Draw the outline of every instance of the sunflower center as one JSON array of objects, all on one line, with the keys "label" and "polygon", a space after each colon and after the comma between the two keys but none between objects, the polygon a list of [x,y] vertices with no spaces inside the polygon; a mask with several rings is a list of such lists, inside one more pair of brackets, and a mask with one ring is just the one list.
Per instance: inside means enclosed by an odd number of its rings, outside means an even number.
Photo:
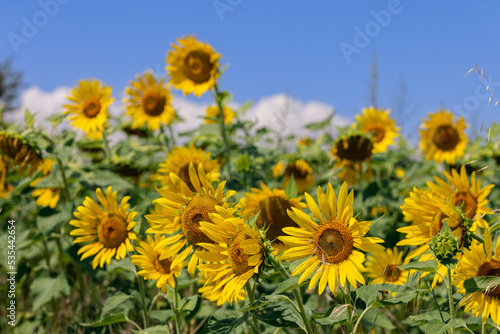
[{"label": "sunflower center", "polygon": [[248,265],[248,257],[249,257],[241,246],[241,243],[246,240],[251,238],[245,234],[247,233],[240,231],[232,238],[229,246],[228,253],[228,258],[232,269],[237,276],[240,276],[249,271],[253,269],[254,267]]},{"label": "sunflower center", "polygon": [[98,225],[97,229],[98,237],[101,243],[107,248],[116,248],[122,244],[127,239],[128,235],[127,223],[124,218],[115,214],[108,213],[106,217]]},{"label": "sunflower center", "polygon": [[371,129],[370,130],[372,134],[372,141],[375,143],[382,141],[385,135],[385,129],[379,126],[376,126]]},{"label": "sunflower center", "polygon": [[[485,262],[480,266],[476,275],[476,277],[483,276],[500,276],[500,261],[496,259],[490,259]],[[500,297],[500,286],[499,286],[484,292],[486,296],[496,297]]]},{"label": "sunflower center", "polygon": [[360,135],[355,135],[344,139],[340,140],[336,143],[336,154],[341,160],[362,161],[371,158],[373,146],[372,141]]},{"label": "sunflower center", "polygon": [[386,266],[383,273],[383,276],[386,282],[395,282],[399,279],[400,275],[401,274],[399,269],[394,264],[390,264]]},{"label": "sunflower center", "polygon": [[435,131],[433,135],[432,140],[439,149],[443,151],[449,151],[454,149],[459,142],[459,135],[456,129],[449,125],[440,125]]},{"label": "sunflower center", "polygon": [[210,222],[209,213],[216,213],[215,206],[220,204],[214,197],[206,194],[197,194],[188,204],[182,215],[181,224],[184,234],[189,243],[193,245],[200,243],[213,243],[213,241],[204,234],[200,228],[200,221]]},{"label": "sunflower center", "polygon": [[285,175],[290,177],[293,175],[295,180],[299,179],[305,179],[308,175],[309,174],[308,171],[302,168],[300,168],[293,163],[287,166],[284,171]]},{"label": "sunflower center", "polygon": [[172,263],[168,258],[161,260],[159,260],[159,254],[156,259],[154,261],[154,266],[157,272],[164,274],[170,274],[171,270],[170,268]]},{"label": "sunflower center", "polygon": [[100,101],[96,99],[89,99],[84,102],[83,111],[84,115],[89,118],[93,118],[97,116],[99,114],[101,107]]},{"label": "sunflower center", "polygon": [[184,71],[187,77],[195,83],[199,84],[209,81],[213,65],[210,61],[210,55],[200,50],[195,50],[197,51],[192,51],[185,57],[184,62]]},{"label": "sunflower center", "polygon": [[457,207],[461,207],[464,214],[466,214],[466,218],[473,219],[476,214],[477,208],[477,202],[475,198],[467,191],[461,191],[456,193],[455,193],[452,198],[452,204]]},{"label": "sunflower center", "polygon": [[259,228],[266,226],[267,230],[266,234],[266,238],[270,240],[276,240],[275,242],[282,243],[277,241],[277,237],[286,235],[282,230],[285,227],[297,227],[297,225],[287,214],[287,209],[291,209],[292,207],[291,203],[283,197],[277,196],[271,196],[259,202],[260,212],[256,222]]},{"label": "sunflower center", "polygon": [[[189,163],[184,165],[179,169],[178,175],[180,179],[184,181],[191,191],[196,192],[196,190],[191,181],[189,174]],[[198,172],[195,168],[196,175],[199,177],[198,174]]]},{"label": "sunflower center", "polygon": [[146,114],[150,116],[158,116],[163,113],[166,102],[166,97],[161,95],[157,92],[149,91],[144,96],[142,99],[142,103],[143,109]]},{"label": "sunflower center", "polygon": [[325,264],[332,264],[339,263],[347,259],[352,252],[354,247],[354,244],[352,234],[348,227],[344,224],[338,221],[329,221],[320,225],[314,236],[313,241],[316,257]]}]

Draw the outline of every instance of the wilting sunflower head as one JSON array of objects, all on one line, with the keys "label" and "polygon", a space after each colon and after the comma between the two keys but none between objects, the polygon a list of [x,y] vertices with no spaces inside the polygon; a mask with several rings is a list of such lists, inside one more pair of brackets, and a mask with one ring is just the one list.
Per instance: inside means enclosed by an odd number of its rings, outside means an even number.
[{"label": "wilting sunflower head", "polygon": [[398,136],[399,127],[395,127],[395,121],[389,117],[390,113],[390,109],[382,110],[371,107],[367,109],[363,109],[363,115],[356,115],[356,119],[359,124],[360,131],[365,134],[370,134],[373,145],[373,153],[382,152],[386,151],[387,147],[392,144],[394,144],[394,138]]},{"label": "wilting sunflower head", "polygon": [[377,284],[386,283],[399,285],[403,285],[406,283],[409,271],[396,268],[399,266],[408,263],[410,259],[403,260],[403,252],[398,251],[396,247],[393,249],[388,248],[381,252],[374,253],[368,256],[367,255],[366,267],[367,273],[370,278],[372,278],[371,284]]},{"label": "wilting sunflower head", "polygon": [[170,82],[175,88],[183,91],[186,95],[192,93],[196,96],[200,96],[215,85],[215,82],[219,75],[219,62],[220,54],[217,54],[210,45],[199,42],[194,36],[189,36],[177,40],[178,45],[172,44],[174,50],[169,52],[166,60],[167,64],[166,69],[170,77]]},{"label": "wilting sunflower head", "polygon": [[353,134],[340,137],[336,142],[332,148],[331,152],[337,159],[341,161],[349,161],[353,163],[366,161],[370,161],[373,151],[373,144],[372,140],[365,135],[361,134]]},{"label": "wilting sunflower head", "polygon": [[69,234],[73,236],[78,236],[73,243],[88,242],[88,244],[80,248],[77,254],[82,254],[81,260],[96,254],[92,263],[94,270],[99,264],[102,269],[104,263],[110,264],[112,258],[121,259],[125,258],[127,251],[133,251],[133,247],[130,241],[137,238],[135,233],[130,230],[137,224],[132,219],[138,214],[133,211],[129,211],[128,196],[124,197],[118,205],[117,199],[117,192],[112,192],[112,188],[108,186],[105,196],[100,188],[96,189],[96,194],[101,206],[89,197],[85,199],[82,206],[79,206],[74,214],[77,219],[70,221],[70,224],[76,227]]},{"label": "wilting sunflower head", "polygon": [[348,194],[347,186],[344,182],[341,188],[337,200],[332,185],[328,184],[326,195],[319,186],[317,191],[318,205],[309,194],[305,193],[306,202],[315,219],[311,219],[309,215],[295,208],[288,211],[289,215],[300,227],[287,227],[282,230],[290,236],[282,236],[278,238],[290,247],[283,255],[282,260],[291,261],[306,258],[292,273],[292,277],[301,273],[299,284],[313,274],[309,286],[310,290],[319,282],[318,294],[322,294],[328,282],[331,291],[336,293],[339,284],[344,287],[347,280],[353,287],[357,287],[357,282],[364,284],[364,279],[361,272],[365,270],[363,263],[365,259],[365,254],[359,251],[372,252],[382,251],[383,247],[377,244],[384,242],[381,238],[365,237],[372,222],[358,222],[353,216],[352,204],[354,195],[352,191]]},{"label": "wilting sunflower head", "polygon": [[90,79],[79,81],[77,86],[70,90],[70,94],[67,98],[73,103],[62,106],[66,109],[63,113],[70,114],[69,120],[72,120],[71,124],[77,129],[84,131],[89,138],[97,140],[102,139],[102,133],[107,126],[108,113],[107,110],[109,106],[114,100],[111,96],[111,87],[102,84],[100,80]]},{"label": "wilting sunflower head", "polygon": [[300,210],[306,207],[305,203],[301,202],[301,197],[293,198],[288,198],[283,190],[277,188],[271,189],[261,182],[261,189],[251,188],[252,193],[245,193],[245,197],[241,199],[238,206],[242,209],[239,213],[242,217],[249,218],[259,214],[256,221],[257,227],[266,229],[266,238],[271,241],[274,241],[272,245],[274,249],[283,249],[284,244],[277,237],[285,235],[282,228],[289,227],[297,227],[297,225],[288,215],[286,211],[294,207]]},{"label": "wilting sunflower head", "polygon": [[[32,196],[37,197],[36,204],[39,206],[45,206],[55,208],[60,198],[61,191],[61,187],[52,187],[48,188],[38,188],[33,190]],[[35,187],[37,183],[45,177],[51,174],[51,170],[53,165],[55,161],[51,159],[45,158],[42,162],[38,167],[38,170],[42,172],[44,176],[37,178],[30,183],[30,187]]]},{"label": "wilting sunflower head", "polygon": [[185,182],[192,191],[195,191],[189,175],[189,166],[191,163],[197,166],[201,163],[210,182],[218,180],[220,173],[219,175],[220,164],[215,160],[210,160],[211,153],[206,152],[202,149],[196,148],[193,143],[190,143],[189,147],[174,147],[171,151],[166,153],[167,157],[164,163],[160,163],[159,166],[158,173],[160,177],[160,182],[165,186],[171,186],[172,183],[169,175],[172,173],[176,174],[179,178]]},{"label": "wilting sunflower head", "polygon": [[[218,106],[211,106],[207,107],[206,112],[205,124],[215,124],[217,123],[217,119],[220,115],[220,111]],[[224,106],[223,109],[224,123],[228,125],[231,124],[232,121],[236,115],[232,108],[228,106]]]},{"label": "wilting sunflower head", "polygon": [[40,150],[36,144],[17,134],[13,134],[4,132],[0,132],[0,153],[3,157],[4,161],[7,165],[19,166],[18,173],[22,175],[29,166],[28,173],[31,177],[40,164],[42,159]]},{"label": "wilting sunflower head", "polygon": [[3,157],[0,156],[0,198],[4,198],[8,197],[13,188],[13,186],[5,181],[6,179],[7,173],[8,173],[6,164]]},{"label": "wilting sunflower head", "polygon": [[420,132],[421,138],[420,145],[422,152],[426,155],[426,159],[441,162],[445,161],[449,163],[455,163],[456,158],[460,158],[464,155],[466,146],[468,140],[464,131],[467,127],[465,119],[460,116],[456,122],[454,122],[454,115],[447,110],[440,110],[439,112],[433,113],[429,113],[429,119],[424,119]]},{"label": "wilting sunflower head", "polygon": [[296,184],[297,190],[300,193],[307,191],[311,186],[315,184],[312,167],[303,159],[300,159],[295,161],[288,164],[284,170],[284,176],[282,185],[285,189],[293,175]]},{"label": "wilting sunflower head", "polygon": [[137,75],[135,81],[131,81],[129,86],[125,89],[126,96],[123,101],[126,106],[126,114],[133,118],[133,128],[142,128],[145,124],[151,131],[157,131],[162,125],[170,125],[176,114],[171,105],[172,98],[169,90],[164,82],[164,78],[159,78],[149,70],[141,75]]}]

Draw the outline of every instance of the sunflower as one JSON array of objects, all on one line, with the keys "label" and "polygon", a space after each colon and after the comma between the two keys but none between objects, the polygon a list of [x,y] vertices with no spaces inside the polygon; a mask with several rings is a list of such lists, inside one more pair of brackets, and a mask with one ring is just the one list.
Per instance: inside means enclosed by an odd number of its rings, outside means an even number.
[{"label": "sunflower", "polygon": [[312,145],[313,141],[309,136],[306,136],[301,138],[297,141],[297,145],[299,146],[303,146],[307,147],[311,145]]},{"label": "sunflower", "polygon": [[299,193],[303,193],[308,190],[311,186],[315,184],[312,167],[303,159],[300,159],[293,162],[291,162],[283,169],[283,165],[281,162],[274,166],[273,171],[273,175],[278,175],[284,173],[284,179],[283,177],[282,187],[286,188],[293,175],[295,181],[297,190]]},{"label": "sunflower", "polygon": [[8,172],[7,169],[6,164],[3,158],[0,155],[0,198],[5,198],[9,195],[13,188],[13,186],[5,181]]},{"label": "sunflower", "polygon": [[283,260],[290,261],[307,258],[292,272],[292,276],[301,274],[299,284],[313,274],[309,286],[309,291],[319,282],[319,294],[322,294],[327,284],[332,292],[336,293],[339,284],[344,287],[347,280],[356,289],[358,281],[364,285],[365,281],[361,273],[366,270],[363,265],[366,256],[358,250],[366,252],[378,252],[384,249],[380,244],[384,241],[379,238],[365,236],[371,225],[370,221],[358,222],[353,216],[353,190],[348,194],[347,186],[345,182],[341,188],[337,199],[331,184],[328,184],[326,195],[318,186],[317,194],[319,207],[309,194],[305,193],[307,204],[317,221],[313,221],[309,216],[298,209],[294,208],[288,211],[289,216],[301,227],[288,227],[283,229],[287,235],[278,238],[290,247],[283,255]]},{"label": "sunflower", "polygon": [[396,268],[399,266],[408,263],[410,259],[403,260],[403,252],[398,252],[397,247],[393,249],[388,248],[384,251],[375,253],[367,256],[366,269],[368,276],[372,279],[371,284],[389,283],[390,284],[403,285],[406,283],[409,271]]},{"label": "sunflower", "polygon": [[233,213],[222,207],[218,206],[216,208],[217,213],[210,213],[211,223],[204,221],[201,222],[201,230],[216,244],[208,243],[203,243],[200,245],[208,251],[200,252],[198,256],[204,260],[210,262],[200,266],[200,269],[207,272],[208,279],[205,283],[205,287],[209,286],[213,286],[212,295],[214,298],[220,291],[220,296],[218,300],[218,304],[237,302],[246,283],[251,279],[254,274],[258,274],[259,268],[263,261],[264,251],[262,242],[257,232],[246,225],[242,219],[238,217],[234,217]]},{"label": "sunflower", "polygon": [[41,154],[39,149],[35,144],[30,142],[27,138],[22,137],[17,134],[9,134],[5,132],[0,132],[0,153],[3,157],[4,163],[18,165],[19,167],[18,173],[22,175],[29,165],[28,173],[31,177],[38,167],[41,161]]},{"label": "sunflower", "polygon": [[114,100],[111,96],[111,87],[102,84],[101,81],[93,79],[91,80],[87,79],[78,81],[78,86],[76,86],[69,92],[72,94],[67,97],[74,104],[69,104],[63,105],[65,114],[71,114],[68,120],[72,120],[71,124],[77,129],[83,130],[90,139],[98,140],[102,138],[102,133],[107,126],[108,113],[107,111],[108,107]]},{"label": "sunflower", "polygon": [[283,161],[279,161],[279,162],[275,164],[272,168],[272,173],[275,178],[279,178],[282,174],[285,168]]},{"label": "sunflower", "polygon": [[164,82],[164,78],[158,79],[151,71],[147,71],[142,76],[136,75],[136,81],[131,81],[130,86],[126,88],[125,93],[127,96],[122,100],[126,105],[126,115],[131,116],[134,121],[133,128],[142,128],[146,123],[151,131],[155,131],[161,127],[161,124],[170,125],[176,114],[171,105],[172,98],[169,90]]},{"label": "sunflower", "polygon": [[220,54],[217,54],[210,45],[198,42],[194,36],[189,36],[177,40],[179,45],[172,44],[174,51],[168,52],[166,69],[170,77],[170,81],[176,89],[181,89],[185,95],[192,93],[196,96],[200,96],[215,85],[215,81],[219,76],[219,62]]},{"label": "sunflower", "polygon": [[[209,106],[211,107],[207,107],[206,112],[205,124],[215,124],[217,123],[216,118],[220,116],[220,111],[218,106]],[[225,106],[223,108],[224,123],[228,125],[231,124],[232,121],[236,115],[236,114],[232,109],[231,107]]]},{"label": "sunflower", "polygon": [[94,270],[99,264],[102,269],[105,262],[110,264],[112,258],[121,259],[125,258],[127,250],[132,252],[134,249],[130,241],[137,238],[135,233],[130,230],[137,224],[132,219],[138,214],[133,211],[128,211],[129,206],[128,201],[130,197],[124,197],[119,206],[117,200],[117,192],[112,192],[112,188],[108,186],[105,197],[100,187],[96,191],[96,195],[102,207],[89,197],[84,200],[83,206],[79,206],[74,214],[77,219],[70,221],[70,225],[77,227],[69,233],[73,236],[78,236],[73,243],[88,242],[90,243],[80,248],[77,254],[82,254],[81,260],[93,255],[97,254],[94,258],[92,264]]},{"label": "sunflower", "polygon": [[361,133],[371,134],[371,139],[373,143],[373,153],[384,152],[390,144],[394,144],[394,140],[398,135],[399,127],[395,127],[395,121],[389,117],[390,113],[390,109],[385,110],[372,107],[363,109],[363,115],[356,115],[356,119],[359,123]]},{"label": "sunflower", "polygon": [[156,285],[164,294],[166,291],[167,285],[174,288],[175,286],[175,277],[180,277],[180,270],[187,264],[183,261],[177,261],[177,255],[160,260],[160,256],[163,250],[161,247],[155,247],[166,237],[156,234],[154,240],[149,234],[147,237],[147,242],[140,241],[140,246],[136,247],[136,251],[141,255],[131,255],[132,263],[143,269],[137,273],[138,275],[143,276],[145,280],[157,280]]},{"label": "sunflower", "polygon": [[[229,275],[223,276],[215,280],[213,280],[211,284],[205,285],[207,282],[211,272],[202,270],[200,276],[199,282],[203,285],[198,291],[202,297],[210,301],[217,303],[217,306],[221,306],[225,301],[221,297],[223,291],[228,282],[222,284],[221,288],[215,289],[219,284],[229,277]],[[245,289],[240,289],[239,293],[235,294],[235,300],[238,304],[239,301],[244,301],[246,297]]]},{"label": "sunflower", "polygon": [[[494,186],[493,183],[481,189],[481,181],[476,179],[475,171],[472,173],[470,181],[467,175],[465,166],[461,166],[460,175],[456,170],[452,169],[451,174],[446,171],[443,171],[448,183],[444,181],[436,176],[434,177],[436,184],[428,181],[427,186],[435,193],[450,201],[453,206],[460,207],[463,213],[470,219],[478,218],[485,214],[493,212],[491,209],[486,207],[488,202],[487,197]],[[487,228],[489,224],[483,219],[478,219],[477,223],[479,227]]]},{"label": "sunflower", "polygon": [[277,237],[286,235],[282,231],[284,227],[297,227],[297,224],[287,215],[287,211],[293,207],[301,210],[305,208],[306,204],[301,201],[301,197],[293,198],[288,198],[283,190],[277,188],[271,189],[261,182],[261,189],[251,187],[252,193],[245,192],[245,197],[240,200],[239,206],[242,210],[238,213],[243,217],[248,218],[259,214],[256,221],[257,227],[266,229],[266,239],[273,241],[273,249],[282,250],[284,245]]},{"label": "sunflower", "polygon": [[[470,250],[465,250],[464,254],[457,265],[455,280],[455,284],[458,288],[458,292],[462,294],[467,294],[464,285],[465,280],[473,277],[490,276],[500,276],[500,244],[497,240],[495,248],[495,253],[493,256],[493,245],[491,236],[487,228],[484,237],[484,244],[480,244],[474,240]],[[470,311],[477,317],[482,313],[482,322],[485,323],[490,316],[496,325],[500,325],[500,287],[494,288],[472,293],[467,295],[460,301],[459,306],[465,306],[465,311]]]},{"label": "sunflower", "polygon": [[[227,208],[227,200],[237,192],[230,190],[224,195],[224,188],[226,181],[221,182],[215,189],[210,183],[201,163],[199,164],[197,173],[191,162],[188,171],[191,183],[196,191],[191,190],[185,182],[173,173],[169,173],[173,187],[163,187],[157,190],[162,197],[153,201],[165,208],[161,210],[156,210],[157,214],[145,215],[151,226],[146,233],[176,234],[161,241],[156,247],[169,246],[164,248],[160,259],[168,258],[185,248],[179,255],[179,261],[186,259],[193,251],[199,248],[198,243],[210,243],[211,241],[200,228],[200,221],[210,221],[209,213],[215,212],[217,204]],[[199,260],[196,252],[192,254],[188,267],[188,271],[192,278]],[[232,207],[231,212],[236,211]]]},{"label": "sunflower", "polygon": [[[363,162],[369,163],[373,153],[373,142],[367,135],[359,133],[353,133],[355,134],[341,136],[335,143],[331,150],[331,152],[336,162],[334,168],[340,168],[342,172],[339,172],[338,176],[341,181],[352,185],[356,183],[358,175],[362,174],[363,168]],[[371,177],[371,170],[369,169],[363,173],[363,178],[369,180]]]},{"label": "sunflower", "polygon": [[188,170],[191,163],[197,166],[202,163],[204,171],[209,177],[211,182],[218,180],[220,174],[218,172],[220,168],[220,164],[215,160],[210,159],[211,154],[201,149],[195,148],[193,143],[190,143],[189,147],[174,147],[171,151],[166,153],[167,156],[165,162],[159,164],[158,177],[162,185],[167,186],[172,184],[170,177],[170,173],[176,174],[179,178],[185,182],[192,191],[196,191],[191,182]]},{"label": "sunflower", "polygon": [[[54,208],[57,204],[60,198],[61,191],[61,187],[51,187],[49,188],[38,188],[33,190],[32,196],[37,197],[36,204],[39,206],[44,206]],[[30,183],[30,187],[35,187],[37,183],[45,177],[51,174],[52,165],[55,163],[52,159],[45,158],[42,162],[37,168],[43,173],[44,177],[37,178]]]},{"label": "sunflower", "polygon": [[456,158],[464,156],[466,145],[468,140],[464,132],[467,126],[464,118],[460,117],[454,124],[454,115],[447,110],[441,110],[433,114],[429,112],[429,119],[424,119],[420,132],[421,138],[420,145],[422,152],[426,155],[426,159],[441,162],[445,161],[449,163],[454,163]]}]

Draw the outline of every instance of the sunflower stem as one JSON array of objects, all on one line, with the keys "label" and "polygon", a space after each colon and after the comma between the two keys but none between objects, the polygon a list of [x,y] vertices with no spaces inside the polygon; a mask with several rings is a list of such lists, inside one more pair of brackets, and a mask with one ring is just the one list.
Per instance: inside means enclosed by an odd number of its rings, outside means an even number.
[{"label": "sunflower stem", "polygon": [[141,277],[137,275],[137,278],[139,283],[139,287],[141,295],[142,307],[143,313],[144,329],[148,328],[149,326],[149,317],[146,305],[145,290],[144,279]]},{"label": "sunflower stem", "polygon": [[214,86],[215,94],[215,98],[219,111],[218,121],[220,126],[221,135],[223,140],[225,152],[225,156],[226,160],[224,165],[225,165],[228,178],[229,181],[231,175],[230,170],[230,147],[226,132],[224,118],[223,110],[222,95],[219,91],[218,85],[216,83]]},{"label": "sunflower stem", "polygon": [[473,238],[481,243],[484,243],[484,238],[475,233],[472,233],[470,234],[472,237]]},{"label": "sunflower stem", "polygon": [[484,334],[486,333],[486,326],[487,322],[482,322],[481,333]]},{"label": "sunflower stem", "polygon": [[[160,139],[160,143],[162,147],[167,149],[171,149],[174,147],[172,146],[173,142],[172,139],[167,135],[163,126],[164,125],[160,126],[160,131],[162,136]],[[168,143],[165,143],[165,138],[166,138],[169,137]]]},{"label": "sunflower stem", "polygon": [[[453,290],[451,272],[451,268],[447,268],[448,292],[449,301],[450,313],[450,322],[454,320],[455,317],[454,312],[454,311]],[[453,334],[454,334],[454,326],[450,328],[450,333]]]},{"label": "sunflower stem", "polygon": [[170,123],[167,127],[169,131],[170,138],[172,145],[172,147],[175,147],[176,145],[176,141],[172,126],[171,125]]},{"label": "sunflower stem", "polygon": [[[249,281],[248,281],[245,286],[249,299],[250,303],[253,303],[255,300],[255,288],[257,284],[255,281],[253,287],[250,287],[250,285]],[[260,334],[260,330],[257,318],[252,314],[252,319],[254,330],[256,334]]]},{"label": "sunflower stem", "polygon": [[[61,160],[57,157],[56,160],[60,169],[64,187],[64,193],[67,200],[67,201],[73,205],[73,204],[69,191],[68,184],[64,168]],[[72,210],[73,212],[74,208],[74,206]]]},{"label": "sunflower stem", "polygon": [[174,302],[174,308],[175,320],[176,334],[180,334],[182,333],[181,328],[181,319],[180,314],[178,308],[179,308],[178,301],[178,285],[177,278],[173,274],[175,284],[174,291],[174,298],[173,296]]},{"label": "sunflower stem", "polygon": [[[372,308],[372,306],[370,306],[366,308],[360,315],[357,320],[353,330],[353,333],[357,333],[357,330],[359,325],[361,321],[361,320],[368,310]],[[350,305],[349,308],[350,310]]]},{"label": "sunflower stem", "polygon": [[105,154],[106,158],[110,163],[111,161],[111,150],[110,148],[108,139],[105,131],[103,131],[103,147]]},{"label": "sunflower stem", "polygon": [[345,292],[345,304],[347,304],[347,333],[353,333],[352,320],[352,313],[351,302],[352,302],[351,298],[350,283],[346,281]]}]

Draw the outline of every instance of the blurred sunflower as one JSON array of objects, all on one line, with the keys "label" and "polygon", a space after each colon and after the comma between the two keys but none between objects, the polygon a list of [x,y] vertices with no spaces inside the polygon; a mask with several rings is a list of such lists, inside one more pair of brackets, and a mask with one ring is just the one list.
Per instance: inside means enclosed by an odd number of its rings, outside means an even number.
[{"label": "blurred sunflower", "polygon": [[[200,221],[211,222],[209,213],[214,213],[217,205],[228,207],[227,200],[237,192],[230,190],[224,195],[224,188],[226,181],[221,182],[216,189],[210,184],[202,164],[198,164],[198,173],[191,162],[189,166],[189,177],[195,191],[191,190],[185,182],[173,173],[169,173],[173,187],[164,187],[156,190],[162,197],[154,201],[165,208],[157,214],[145,215],[151,226],[146,233],[176,234],[161,241],[156,247],[164,247],[160,259],[168,258],[184,249],[179,255],[178,262],[186,259],[193,251],[199,248],[198,244],[212,242],[200,228]],[[188,272],[193,278],[199,259],[197,253],[193,253],[188,265]],[[229,211],[233,212],[237,210],[230,207]]]},{"label": "blurred sunflower", "polygon": [[313,139],[312,141],[309,136],[306,136],[301,138],[297,141],[297,145],[299,146],[303,146],[307,147],[311,145],[313,143]]},{"label": "blurred sunflower", "polygon": [[96,191],[96,195],[102,207],[89,197],[84,200],[83,206],[79,206],[74,214],[77,219],[70,221],[70,225],[77,227],[69,233],[73,236],[78,236],[73,243],[89,242],[89,244],[82,246],[77,254],[82,254],[81,260],[97,254],[94,258],[92,264],[94,270],[99,264],[102,269],[105,262],[110,264],[112,258],[121,259],[125,258],[127,250],[132,252],[134,249],[130,241],[137,238],[135,233],[130,230],[137,224],[133,220],[137,213],[133,211],[128,211],[129,206],[128,202],[129,196],[124,197],[119,206],[117,200],[117,192],[112,192],[112,187],[107,187],[105,197],[100,187]]},{"label": "blurred sunflower", "polygon": [[[472,245],[470,250],[465,250],[464,254],[457,265],[455,279],[455,284],[458,288],[458,292],[465,295],[466,291],[464,285],[465,280],[473,277],[490,276],[500,276],[500,243],[497,241],[495,248],[495,254],[492,253],[493,249],[492,237],[486,228],[484,238],[484,244],[479,244],[476,240]],[[494,288],[472,293],[467,295],[460,301],[459,306],[465,306],[465,312],[470,311],[477,317],[482,313],[482,322],[485,323],[490,316],[495,324],[500,325],[500,287],[494,287]]]},{"label": "blurred sunflower", "polygon": [[389,117],[390,113],[390,109],[385,110],[372,107],[363,109],[363,115],[356,115],[356,119],[359,123],[361,133],[372,135],[371,139],[373,143],[373,153],[384,152],[390,144],[394,144],[394,140],[398,135],[400,128],[395,126],[395,121]]},{"label": "blurred sunflower", "polygon": [[284,174],[282,185],[283,188],[286,188],[293,175],[295,181],[297,190],[299,193],[303,193],[309,190],[309,188],[315,184],[312,167],[303,159],[300,159],[293,162],[291,162],[283,169],[284,165],[280,162],[273,167],[273,175],[278,175]]},{"label": "blurred sunflower", "polygon": [[189,36],[177,40],[179,45],[172,44],[174,51],[168,52],[166,69],[170,77],[170,81],[175,88],[183,91],[185,95],[192,93],[196,96],[200,96],[215,85],[215,82],[219,75],[219,59],[221,55],[216,53],[210,45],[199,42],[194,36]]},{"label": "blurred sunflower", "polygon": [[155,131],[159,129],[163,123],[165,125],[170,125],[176,114],[171,105],[172,98],[169,90],[164,82],[163,78],[159,79],[150,71],[136,76],[136,81],[131,81],[130,86],[126,88],[125,93],[127,96],[122,100],[126,105],[126,115],[131,116],[134,121],[133,126],[135,129],[142,128],[146,123],[150,130]]},{"label": "blurred sunflower", "polygon": [[22,175],[29,165],[28,175],[31,177],[38,167],[42,159],[40,150],[35,143],[28,141],[28,139],[18,134],[12,134],[4,132],[0,132],[0,154],[4,157],[4,162],[19,167],[18,173]]},{"label": "blurred sunflower", "polygon": [[[334,156],[335,162],[335,168],[341,168],[342,170],[338,175],[340,180],[349,184],[355,184],[359,175],[363,169],[363,162],[369,163],[373,153],[373,141],[365,135],[360,133],[355,133],[342,136],[338,138],[331,150],[331,154]],[[369,179],[371,176],[371,171],[369,168],[363,175],[364,179]]]},{"label": "blurred sunflower", "polygon": [[164,163],[159,163],[158,178],[163,186],[168,186],[173,185],[169,175],[172,173],[176,174],[179,178],[185,182],[192,191],[196,191],[190,179],[189,172],[189,166],[191,163],[197,166],[201,163],[205,172],[209,178],[210,182],[217,181],[220,175],[218,172],[220,168],[220,164],[215,160],[211,160],[210,157],[211,153],[206,152],[202,149],[195,148],[193,143],[190,143],[189,147],[174,147],[171,151],[166,153],[167,156]]},{"label": "blurred sunflower", "polygon": [[420,145],[422,152],[426,155],[426,159],[441,162],[445,161],[449,163],[454,163],[456,159],[464,155],[466,146],[468,140],[464,131],[467,127],[465,119],[461,117],[454,123],[454,115],[447,110],[440,110],[439,112],[433,113],[429,113],[429,119],[424,119],[420,132],[421,138]]},{"label": "blurred sunflower", "polygon": [[317,221],[313,221],[308,215],[295,208],[288,212],[289,216],[301,227],[288,227],[283,229],[287,235],[278,238],[291,247],[282,255],[283,260],[292,261],[304,258],[309,258],[303,262],[292,272],[292,277],[302,273],[299,284],[313,274],[309,286],[309,291],[319,282],[318,293],[322,294],[327,284],[332,292],[336,294],[338,284],[345,286],[347,280],[356,289],[358,281],[364,285],[365,281],[361,273],[366,270],[363,265],[366,255],[356,249],[366,252],[381,252],[384,248],[378,244],[384,241],[379,238],[365,236],[371,225],[371,221],[359,222],[353,217],[353,190],[348,194],[347,186],[345,182],[341,188],[337,199],[331,184],[328,184],[326,195],[318,186],[317,195],[319,207],[309,194],[305,193],[307,204]]},{"label": "blurred sunflower", "polygon": [[214,286],[212,293],[213,298],[220,293],[218,303],[222,304],[228,301],[231,305],[234,300],[237,304],[246,283],[251,279],[254,274],[258,274],[259,268],[263,261],[264,251],[261,239],[256,231],[245,225],[244,221],[238,217],[234,217],[232,212],[222,207],[216,206],[217,213],[210,213],[211,223],[204,221],[201,222],[201,230],[216,244],[208,243],[203,243],[200,245],[208,251],[200,252],[198,256],[204,260],[210,262],[199,266],[201,270],[207,272],[208,278],[204,286]]},{"label": "blurred sunflower", "polygon": [[372,278],[371,284],[375,284],[386,283],[390,284],[403,285],[406,283],[409,271],[396,268],[399,266],[409,262],[408,258],[403,261],[403,252],[398,252],[397,247],[393,249],[388,248],[381,252],[374,253],[368,256],[367,255],[366,270],[369,277]]},{"label": "blurred sunflower", "polygon": [[[45,206],[55,208],[60,198],[61,191],[61,187],[52,187],[48,188],[38,188],[33,190],[32,197],[38,197],[35,203],[39,206]],[[45,158],[42,162],[37,168],[42,172],[44,176],[37,178],[30,183],[30,187],[35,187],[37,183],[45,177],[51,174],[52,165],[55,163],[52,159]]]},{"label": "blurred sunflower", "polygon": [[13,186],[5,181],[8,172],[7,169],[6,164],[3,157],[0,156],[0,198],[5,198],[9,195],[13,188]]},{"label": "blurred sunflower", "polygon": [[245,197],[241,199],[238,206],[242,209],[239,213],[242,217],[249,218],[258,214],[256,222],[258,228],[266,228],[266,239],[274,242],[272,243],[273,249],[278,250],[284,249],[284,245],[277,237],[284,236],[283,227],[299,227],[288,215],[286,211],[294,207],[302,211],[307,205],[301,201],[301,197],[293,198],[288,198],[283,190],[277,188],[271,189],[261,182],[261,189],[251,187],[252,193],[245,192]]},{"label": "blurred sunflower", "polygon": [[[214,124],[218,122],[216,120],[220,113],[219,108],[218,106],[209,106],[211,107],[207,107],[206,112],[205,124]],[[236,114],[232,109],[231,107],[225,106],[223,108],[224,123],[229,125],[232,121],[236,115]]]},{"label": "blurred sunflower", "polygon": [[109,106],[114,100],[111,96],[111,92],[112,88],[102,84],[100,80],[91,79],[79,80],[78,85],[69,91],[72,94],[66,97],[74,104],[69,104],[63,105],[65,114],[70,114],[69,120],[72,120],[71,125],[78,129],[83,130],[90,139],[97,140],[102,139],[102,133],[107,126],[108,113],[107,110]]},{"label": "blurred sunflower", "polygon": [[180,271],[187,263],[183,261],[177,261],[177,255],[160,260],[160,256],[163,250],[161,247],[155,247],[166,237],[156,234],[154,240],[149,234],[147,237],[147,242],[140,241],[140,246],[136,247],[136,251],[141,255],[131,255],[132,263],[141,268],[142,270],[138,272],[138,276],[143,276],[145,280],[157,280],[156,285],[164,294],[166,291],[167,285],[174,288],[175,286],[175,277],[180,277]]},{"label": "blurred sunflower", "polygon": [[[229,275],[223,276],[215,280],[213,280],[211,284],[206,285],[207,281],[210,276],[210,272],[202,270],[200,274],[200,278],[199,281],[203,286],[200,288],[198,290],[202,297],[210,301],[217,303],[217,306],[221,306],[225,301],[221,297],[225,287],[227,283],[223,283],[224,280],[229,277]],[[241,289],[235,296],[234,300],[238,303],[245,300],[246,296],[245,290]],[[219,282],[223,284],[219,289],[214,289],[219,286]]]}]

